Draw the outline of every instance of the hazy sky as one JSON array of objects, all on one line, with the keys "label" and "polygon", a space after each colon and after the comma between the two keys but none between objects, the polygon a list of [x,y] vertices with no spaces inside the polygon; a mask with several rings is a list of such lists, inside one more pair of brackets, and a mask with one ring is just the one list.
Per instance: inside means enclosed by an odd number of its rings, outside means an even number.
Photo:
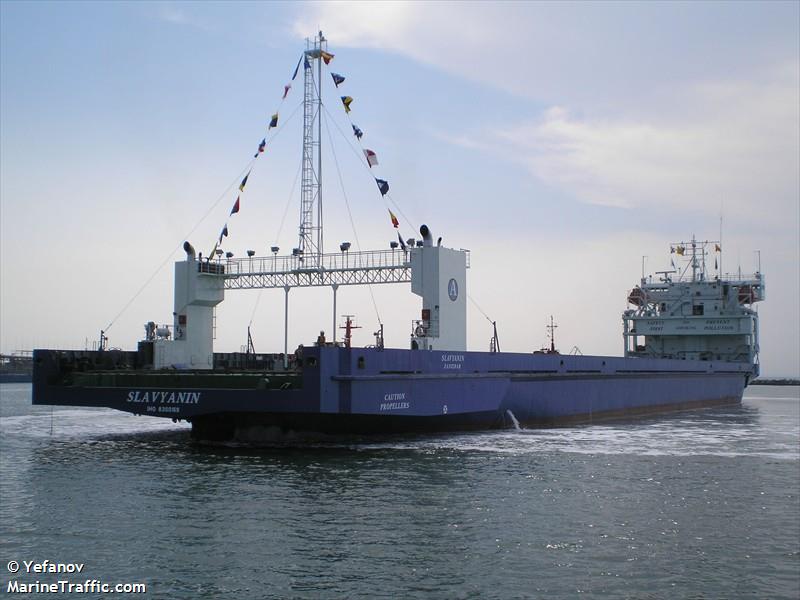
[{"label": "hazy sky", "polygon": [[[323,97],[333,121],[324,135],[326,247],[332,252],[342,240],[355,241],[343,196],[347,195],[361,248],[385,248],[395,234],[377,190],[338,129],[350,129],[337,96],[354,96],[352,117],[381,161],[374,174],[389,181],[406,238],[424,221],[448,246],[472,249],[469,294],[498,324],[502,350],[527,352],[545,344],[545,321],[552,313],[559,325],[556,344],[565,352],[576,346],[585,354],[622,354],[621,318],[627,291],[639,281],[643,255],[649,272],[669,267],[669,243],[691,238],[718,239],[722,214],[725,269],[753,272],[759,250],[768,298],[760,306],[762,372],[767,375],[800,376],[800,32],[799,2],[615,3],[329,3],[1,2],[0,7],[0,190],[1,250],[0,347],[5,352],[41,347],[82,347],[116,317],[154,272],[155,278],[110,327],[111,345],[133,349],[146,321],[172,322],[172,267],[186,234],[198,250],[210,250],[236,196],[234,187],[261,140],[307,38],[322,28],[336,57],[328,69],[348,77],[338,93],[326,75]],[[287,250],[296,245],[300,198],[292,189],[300,160],[302,113],[289,117],[302,100],[300,78],[281,109],[282,130],[255,167],[225,247],[242,256],[250,248],[263,255],[275,243]],[[231,291],[218,310],[216,350],[240,350],[251,318],[257,351],[282,351],[283,291]],[[390,346],[405,347],[421,301],[404,284],[372,287]],[[320,329],[331,330],[331,290],[292,290],[289,346],[313,342]],[[339,291],[338,313],[357,314],[356,344],[369,344],[378,320],[367,288],[345,288]],[[470,303],[469,349],[486,350],[492,329]]]}]

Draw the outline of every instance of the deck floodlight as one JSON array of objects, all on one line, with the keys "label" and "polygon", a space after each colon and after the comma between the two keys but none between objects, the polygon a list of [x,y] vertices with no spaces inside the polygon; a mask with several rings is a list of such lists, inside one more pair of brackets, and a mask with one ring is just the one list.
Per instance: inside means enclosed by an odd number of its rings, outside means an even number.
[{"label": "deck floodlight", "polygon": [[272,253],[277,254],[279,251],[279,247],[277,246],[272,246],[270,249]]},{"label": "deck floodlight", "polygon": [[253,250],[247,250],[247,256],[249,257],[253,257],[255,255],[255,251]]},{"label": "deck floodlight", "polygon": [[223,254],[223,250],[219,249],[217,249],[216,252],[217,256],[221,256]]},{"label": "deck floodlight", "polygon": [[349,250],[351,246],[351,243],[347,241],[340,243],[340,251],[345,252]]},{"label": "deck floodlight", "polygon": [[234,253],[229,251],[230,252],[226,252],[225,257],[229,259],[234,257]]},{"label": "deck floodlight", "polygon": [[424,243],[424,241],[422,240],[417,240],[416,242],[416,246],[419,247],[423,247]]},{"label": "deck floodlight", "polygon": [[389,243],[391,249],[396,249],[398,246],[399,245],[398,242],[394,241],[391,241],[390,244]]}]

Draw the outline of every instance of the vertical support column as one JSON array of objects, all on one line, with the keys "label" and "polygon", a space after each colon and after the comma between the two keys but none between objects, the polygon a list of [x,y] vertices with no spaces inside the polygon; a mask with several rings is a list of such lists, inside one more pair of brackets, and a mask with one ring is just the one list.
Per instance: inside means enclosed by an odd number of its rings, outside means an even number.
[{"label": "vertical support column", "polygon": [[[317,90],[317,127],[318,129],[317,136],[317,238],[316,242],[317,248],[317,265],[321,266],[322,262],[323,246],[323,218],[322,195],[322,124],[323,115],[322,94],[322,66],[323,60],[321,54],[325,40],[320,30],[318,40],[320,55],[317,61],[318,65]],[[327,50],[327,43],[324,48]]]},{"label": "vertical support column", "polygon": [[630,340],[628,334],[629,326],[628,319],[623,315],[623,345],[624,343],[623,352],[623,356],[627,357],[629,353]]},{"label": "vertical support column", "polygon": [[332,339],[335,345],[336,339],[336,326],[337,304],[337,292],[339,285],[335,283],[332,285],[333,293],[333,310],[332,335]]},{"label": "vertical support column", "polygon": [[284,339],[284,369],[288,369],[288,298],[289,292],[291,288],[287,285],[288,286],[284,286],[285,294],[285,316]]}]

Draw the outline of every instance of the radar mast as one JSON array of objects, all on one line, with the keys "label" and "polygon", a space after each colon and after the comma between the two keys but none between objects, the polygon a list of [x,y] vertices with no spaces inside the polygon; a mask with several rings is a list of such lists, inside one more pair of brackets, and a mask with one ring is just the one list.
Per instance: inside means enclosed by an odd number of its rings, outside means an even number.
[{"label": "radar mast", "polygon": [[322,70],[323,52],[327,52],[327,41],[321,31],[314,38],[306,40],[306,48],[303,59],[304,63],[303,139],[301,193],[301,207],[298,248],[294,252],[304,264],[305,268],[318,268],[322,266],[323,243],[322,182],[322,153],[321,148],[322,126]]}]

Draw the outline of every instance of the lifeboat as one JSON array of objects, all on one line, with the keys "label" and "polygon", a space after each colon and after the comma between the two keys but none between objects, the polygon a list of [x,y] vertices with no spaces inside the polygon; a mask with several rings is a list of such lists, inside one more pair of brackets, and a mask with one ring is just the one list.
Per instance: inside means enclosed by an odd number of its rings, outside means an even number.
[{"label": "lifeboat", "polygon": [[632,304],[636,306],[642,306],[646,303],[647,297],[645,291],[638,287],[634,287],[630,292],[627,299],[628,303]]}]

